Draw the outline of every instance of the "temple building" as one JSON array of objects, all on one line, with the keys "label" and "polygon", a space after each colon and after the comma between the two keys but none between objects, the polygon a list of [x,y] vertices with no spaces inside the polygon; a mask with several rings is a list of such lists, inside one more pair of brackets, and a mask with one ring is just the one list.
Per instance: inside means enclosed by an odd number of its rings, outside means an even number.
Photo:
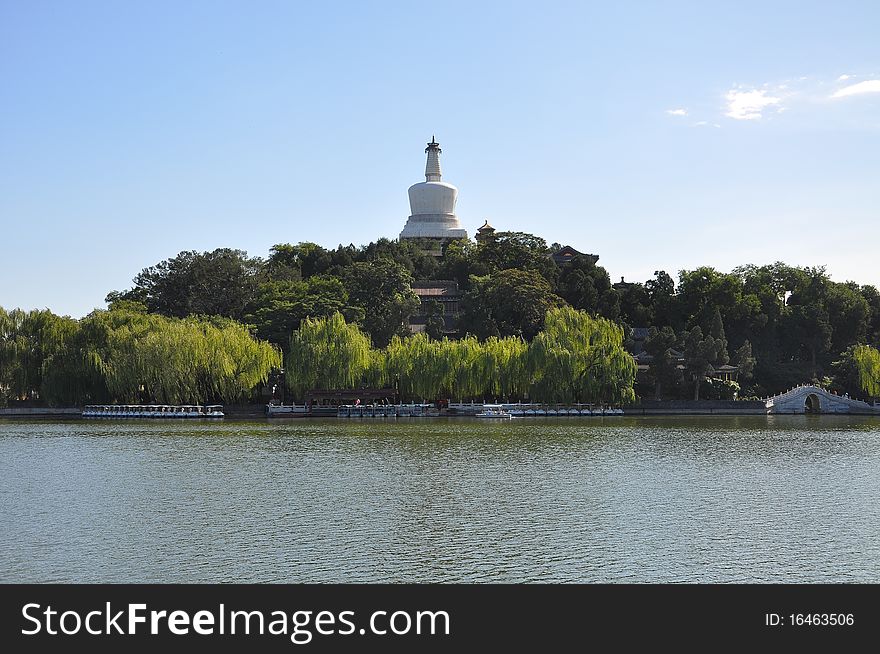
[{"label": "temple building", "polygon": [[569,245],[566,245],[549,255],[558,266],[563,266],[571,262],[576,257],[585,257],[591,260],[592,264],[596,264],[599,259],[599,256],[594,254],[587,254],[578,251]]},{"label": "temple building", "polygon": [[426,149],[427,159],[425,174],[426,181],[417,183],[411,186],[408,191],[411,213],[400,235],[400,239],[433,239],[441,241],[468,238],[467,231],[463,229],[455,213],[458,190],[455,186],[441,180],[440,154],[441,150],[433,136]]},{"label": "temple building", "polygon": [[479,228],[478,228],[476,233],[475,238],[477,242],[482,242],[491,240],[494,236],[496,230],[488,222],[488,220],[485,220],[483,225]]},{"label": "temple building", "polygon": [[457,334],[457,325],[460,312],[460,303],[462,295],[457,282],[450,280],[438,280],[434,281],[417,281],[412,284],[412,290],[419,298],[421,303],[418,313],[409,317],[409,326],[412,333],[425,332],[429,316],[436,315],[443,320],[443,334],[451,336]]}]

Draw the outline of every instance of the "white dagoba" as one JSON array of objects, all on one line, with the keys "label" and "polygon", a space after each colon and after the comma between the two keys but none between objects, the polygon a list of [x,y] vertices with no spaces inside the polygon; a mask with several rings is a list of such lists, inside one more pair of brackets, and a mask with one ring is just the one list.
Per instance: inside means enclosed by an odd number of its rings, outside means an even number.
[{"label": "white dagoba", "polygon": [[427,144],[426,181],[414,184],[408,189],[411,213],[399,238],[463,239],[467,238],[467,231],[463,229],[455,213],[455,207],[458,191],[456,187],[441,180],[440,155],[442,151],[432,135],[432,142]]}]

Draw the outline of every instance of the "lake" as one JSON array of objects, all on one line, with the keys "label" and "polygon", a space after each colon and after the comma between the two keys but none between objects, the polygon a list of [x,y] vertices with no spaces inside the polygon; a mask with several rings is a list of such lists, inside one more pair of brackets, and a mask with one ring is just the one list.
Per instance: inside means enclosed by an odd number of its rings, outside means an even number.
[{"label": "lake", "polygon": [[291,420],[271,422],[49,421],[0,421],[0,582],[880,582],[880,418],[871,416],[744,416],[740,417],[579,418],[527,419],[505,422],[452,419]]}]

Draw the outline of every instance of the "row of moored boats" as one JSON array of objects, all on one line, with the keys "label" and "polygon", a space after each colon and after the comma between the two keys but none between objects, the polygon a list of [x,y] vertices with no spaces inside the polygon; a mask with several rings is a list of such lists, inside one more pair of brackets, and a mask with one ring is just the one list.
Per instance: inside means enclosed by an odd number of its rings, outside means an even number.
[{"label": "row of moored boats", "polygon": [[553,406],[510,404],[483,404],[481,410],[474,415],[479,418],[503,418],[530,417],[559,416],[606,416],[621,415],[625,412],[620,408],[576,406]]},{"label": "row of moored boats", "polygon": [[432,404],[377,404],[373,405],[339,405],[336,413],[337,417],[435,417],[440,415],[439,410]]},{"label": "row of moored boats", "polygon": [[170,419],[185,418],[224,418],[223,405],[115,405],[88,405],[83,408],[82,417],[87,418],[166,418]]}]

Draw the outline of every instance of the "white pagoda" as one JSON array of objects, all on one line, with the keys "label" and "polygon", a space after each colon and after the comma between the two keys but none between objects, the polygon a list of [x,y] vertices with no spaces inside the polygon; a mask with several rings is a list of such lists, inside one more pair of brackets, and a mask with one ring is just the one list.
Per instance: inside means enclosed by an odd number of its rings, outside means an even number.
[{"label": "white pagoda", "polygon": [[414,184],[408,190],[411,214],[400,235],[401,239],[409,238],[420,239],[437,239],[446,240],[467,238],[467,231],[463,229],[455,213],[455,207],[458,191],[456,187],[446,182],[441,181],[440,155],[442,151],[432,135],[432,140],[426,147],[427,159],[425,174],[426,181]]}]

